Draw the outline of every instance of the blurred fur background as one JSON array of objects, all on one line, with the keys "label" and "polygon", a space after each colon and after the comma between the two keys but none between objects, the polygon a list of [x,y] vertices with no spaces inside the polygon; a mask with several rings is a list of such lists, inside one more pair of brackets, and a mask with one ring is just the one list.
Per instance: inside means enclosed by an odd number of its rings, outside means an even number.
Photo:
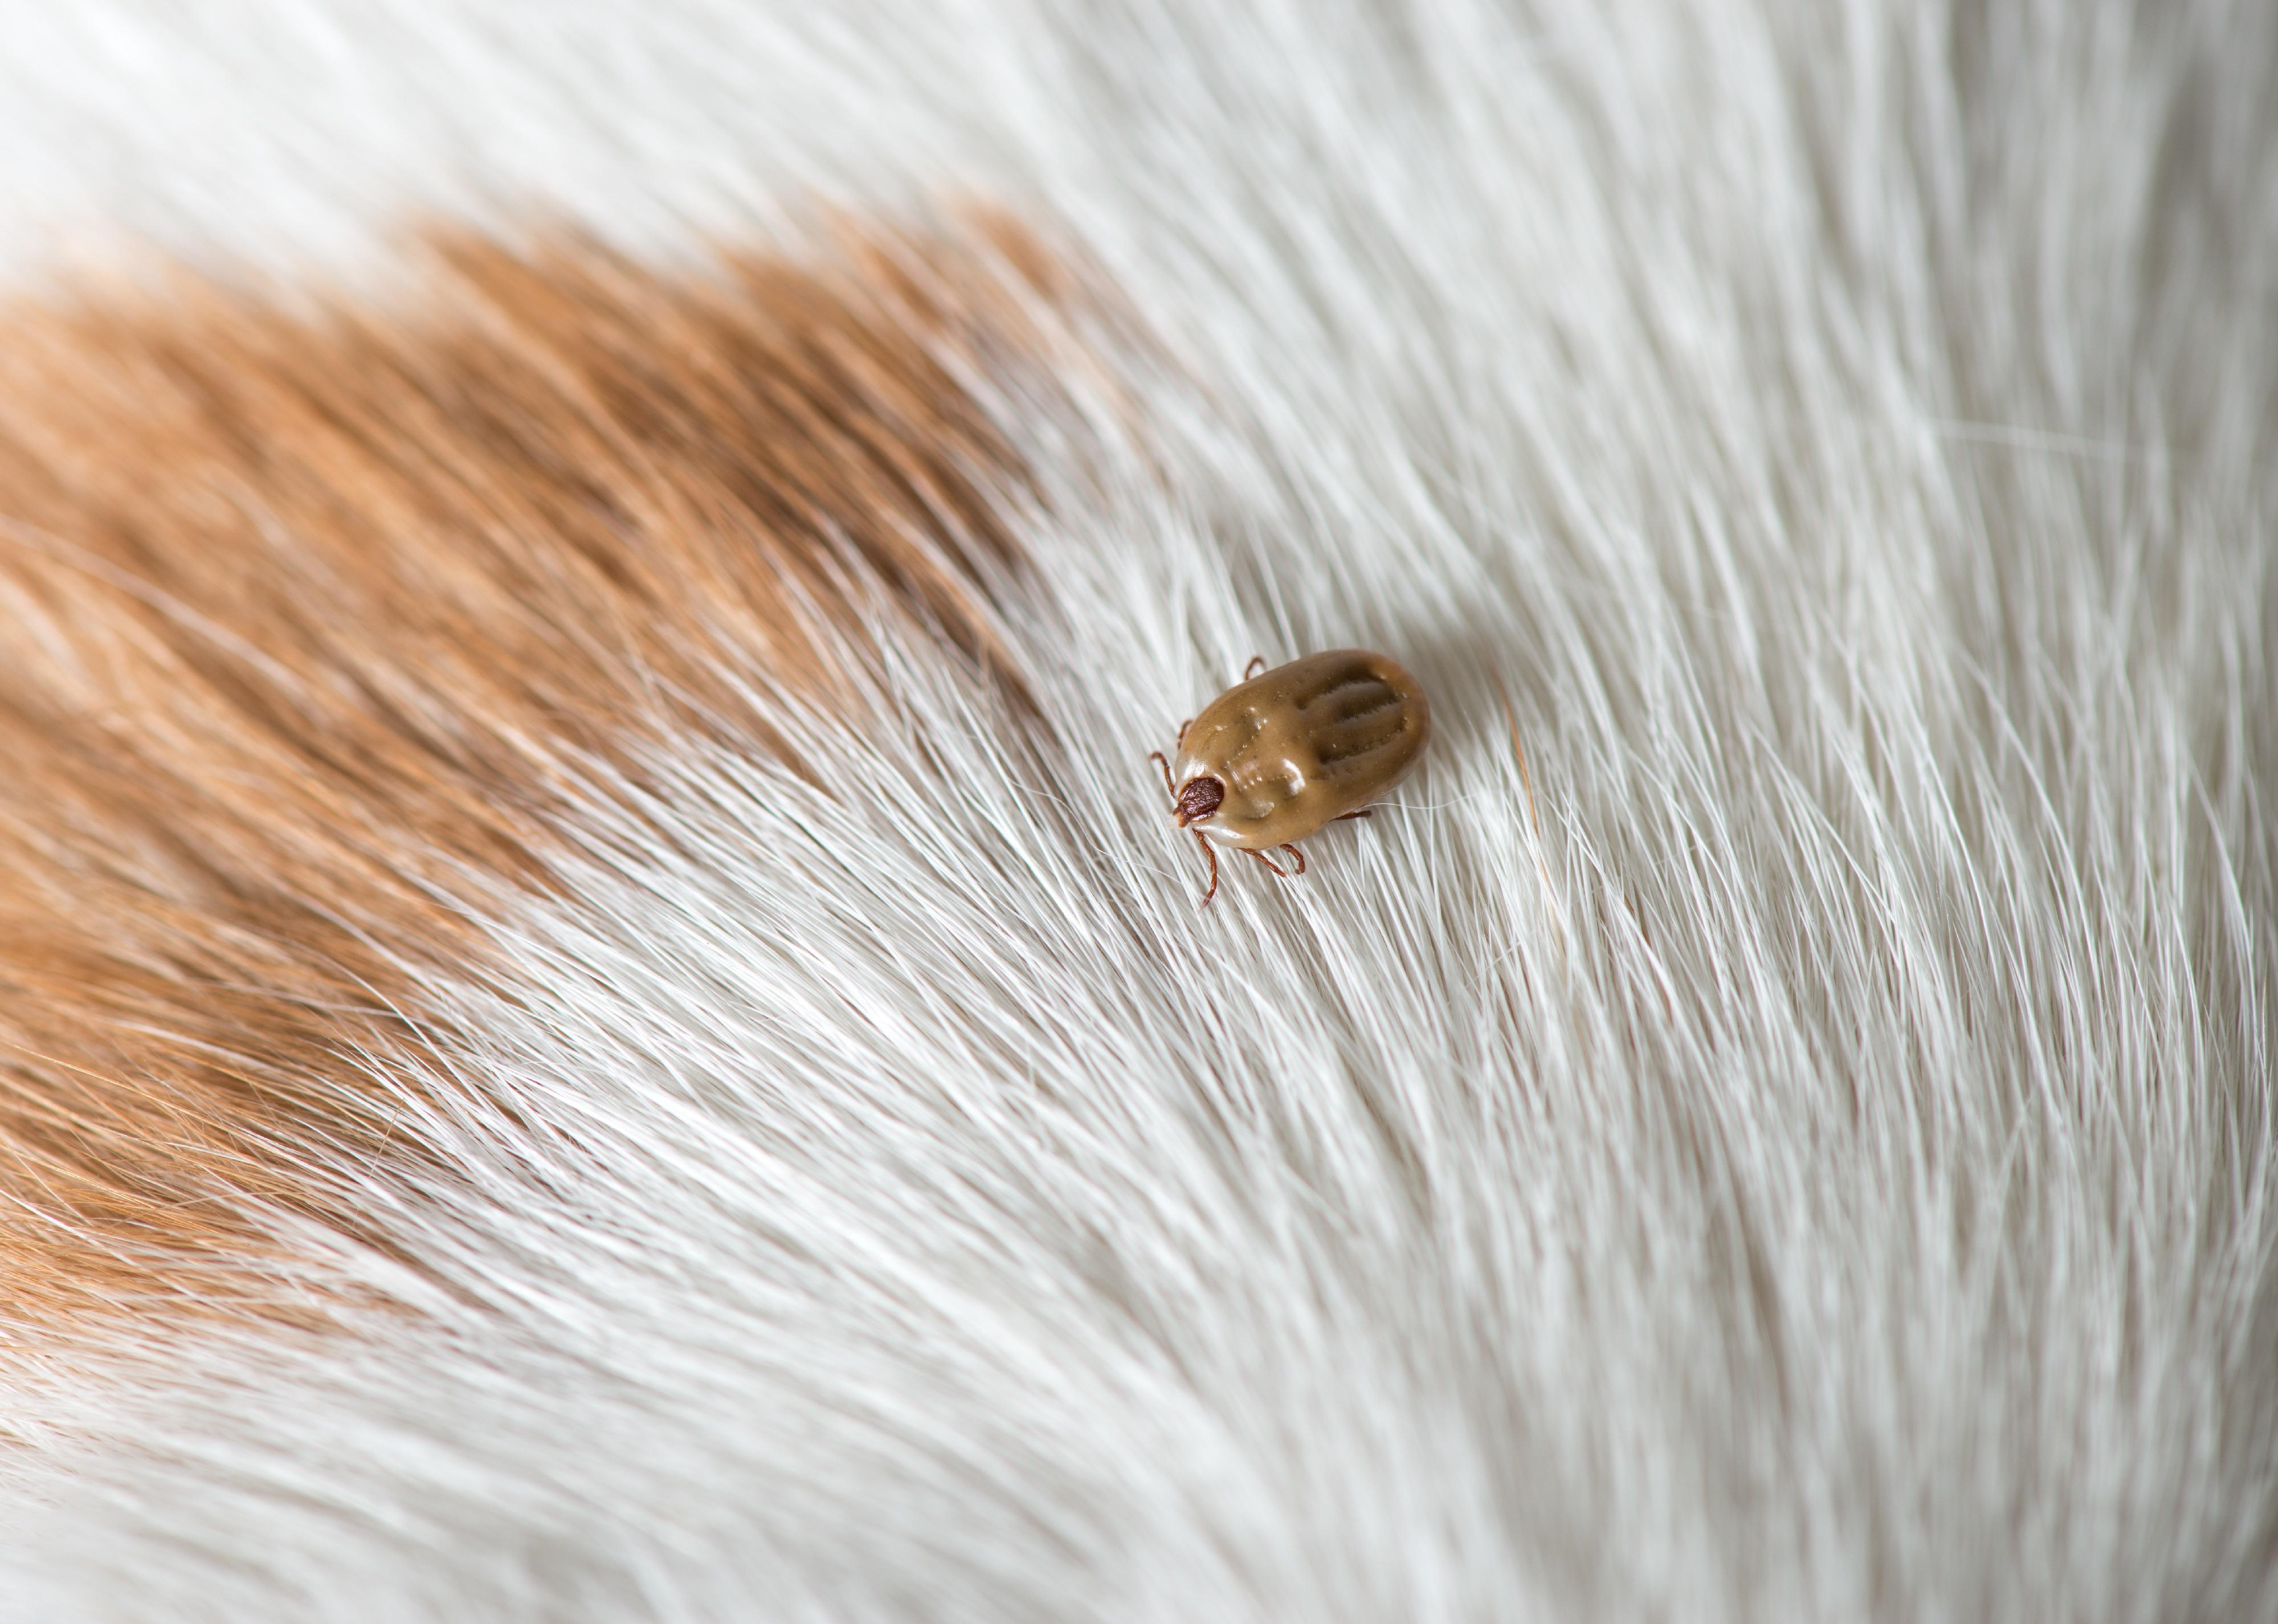
[{"label": "blurred fur background", "polygon": [[[2272,1116],[2278,933],[2278,10],[2252,0],[1375,4],[236,4],[98,3],[11,16],[0,106],[0,1617],[18,1620],[2228,1620],[2278,1615],[2278,1285]],[[1432,692],[1436,739],[1391,806],[1313,840],[1303,881],[1235,869],[1209,910],[1146,757],[1246,662],[1355,643],[1392,653]]]}]

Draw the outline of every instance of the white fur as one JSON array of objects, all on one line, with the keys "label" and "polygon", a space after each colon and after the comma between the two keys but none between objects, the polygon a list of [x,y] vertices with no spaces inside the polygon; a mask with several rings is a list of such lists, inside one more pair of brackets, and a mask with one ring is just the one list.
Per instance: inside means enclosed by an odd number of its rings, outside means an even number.
[{"label": "white fur", "polygon": [[[65,1369],[11,1396],[0,1488],[0,1613],[11,1618],[1293,1620],[2278,1617],[2278,1329],[2272,1173],[2278,579],[2278,11],[2229,4],[1441,5],[883,5],[821,21],[705,5],[145,7],[110,1],[21,16],[0,80],[18,265],[91,226],[261,257],[349,263],[412,209],[559,206],[649,248],[772,229],[809,189],[887,204],[959,185],[1057,226],[1150,324],[1167,358],[1128,357],[1150,463],[1098,401],[1081,421],[1007,398],[1003,418],[1059,486],[1017,523],[1032,566],[1002,587],[1045,725],[1024,736],[988,688],[899,645],[875,677],[898,726],[860,732],[768,699],[831,793],[689,736],[636,788],[585,762],[567,900],[539,905],[470,874],[462,896],[512,946],[503,980],[447,989],[462,1071],[524,1113],[431,1120],[460,1176],[366,1192],[431,1275],[312,1237],[319,1257],[432,1309],[323,1345],[222,1334],[164,1377]],[[1439,735],[1395,808],[1317,839],[1302,883],[1233,866],[1212,909],[1143,756],[1246,660],[1357,641],[1394,652],[1432,691]]]}]

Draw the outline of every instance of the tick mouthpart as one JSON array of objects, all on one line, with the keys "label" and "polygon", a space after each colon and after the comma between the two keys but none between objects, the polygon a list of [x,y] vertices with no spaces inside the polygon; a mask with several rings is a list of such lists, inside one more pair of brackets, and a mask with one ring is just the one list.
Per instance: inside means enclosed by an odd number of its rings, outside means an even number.
[{"label": "tick mouthpart", "polygon": [[1224,785],[1215,777],[1201,776],[1189,780],[1177,790],[1174,823],[1181,828],[1208,819],[1221,805],[1225,793]]}]

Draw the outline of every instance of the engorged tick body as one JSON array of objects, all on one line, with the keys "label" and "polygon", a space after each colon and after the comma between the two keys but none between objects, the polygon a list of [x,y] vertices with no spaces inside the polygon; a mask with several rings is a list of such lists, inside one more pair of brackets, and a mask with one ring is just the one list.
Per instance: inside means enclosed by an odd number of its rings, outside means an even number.
[{"label": "engorged tick body", "polygon": [[1278,846],[1290,854],[1302,875],[1306,860],[1293,844],[1335,819],[1366,816],[1365,807],[1411,769],[1429,737],[1429,708],[1423,691],[1406,670],[1383,654],[1343,648],[1315,654],[1250,677],[1219,696],[1180,731],[1175,769],[1154,751],[1173,802],[1173,823],[1194,832],[1209,856],[1211,877],[1205,907],[1217,891],[1216,844],[1247,851],[1279,875],[1285,872],[1264,853]]}]

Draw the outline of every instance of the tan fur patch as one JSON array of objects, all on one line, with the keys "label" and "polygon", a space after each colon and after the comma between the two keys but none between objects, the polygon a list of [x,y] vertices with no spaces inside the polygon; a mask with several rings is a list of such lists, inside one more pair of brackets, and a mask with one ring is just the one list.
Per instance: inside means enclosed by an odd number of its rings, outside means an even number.
[{"label": "tan fur patch", "polygon": [[712,276],[665,277],[584,245],[524,254],[462,238],[440,243],[432,287],[409,310],[336,303],[310,315],[187,280],[158,295],[0,311],[0,1305],[19,1329],[158,1307],[278,1312],[300,1298],[269,1287],[265,1210],[359,1227],[341,1174],[359,1161],[422,1153],[363,1107],[368,1054],[444,1040],[421,985],[484,954],[472,926],[438,899],[462,865],[544,885],[543,823],[567,749],[615,753],[664,714],[766,724],[718,677],[729,653],[813,690],[840,684],[807,607],[844,613],[850,583],[877,582],[984,660],[997,640],[971,566],[1011,549],[996,512],[1023,469],[968,383],[1051,366],[1037,313],[1070,296],[1048,253],[998,223],[958,241],[847,232],[812,263],[744,257]]}]

